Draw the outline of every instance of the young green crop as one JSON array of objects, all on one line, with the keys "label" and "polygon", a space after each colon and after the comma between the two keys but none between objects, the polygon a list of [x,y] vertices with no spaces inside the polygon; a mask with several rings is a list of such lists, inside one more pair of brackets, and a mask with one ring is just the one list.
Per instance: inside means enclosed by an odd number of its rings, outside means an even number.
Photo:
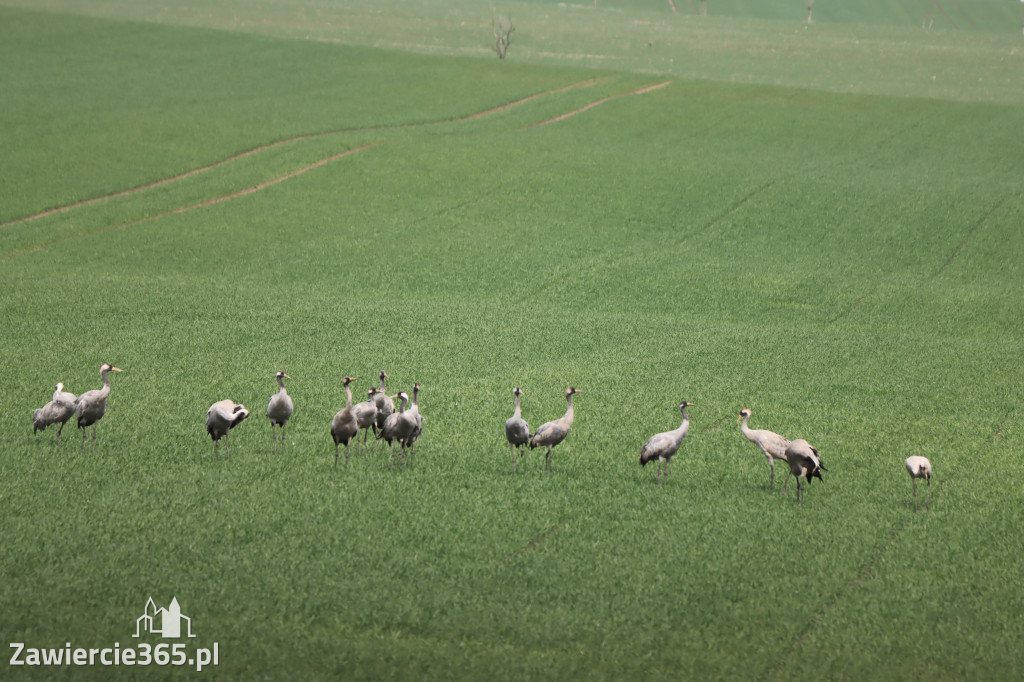
[{"label": "young green crop", "polygon": [[[11,641],[40,647],[128,645],[146,599],[178,599],[203,644],[220,642],[218,676],[280,678],[1008,678],[1020,672],[1020,477],[1024,242],[1018,173],[1021,106],[851,94],[681,79],[639,95],[666,77],[485,60],[445,57],[1,8],[4,51],[26,70],[6,70],[2,144],[13,154],[0,156],[1,353],[4,358],[0,628]],[[330,418],[345,403],[345,375],[361,397],[383,368],[391,394],[419,382],[424,427],[413,468],[391,472],[383,445],[334,470]],[[816,445],[828,470],[801,504],[768,488],[763,455],[741,435],[735,418],[742,407],[754,409],[757,424]],[[81,447],[71,421],[58,448],[52,430],[32,435],[30,417],[60,380],[75,394],[97,387],[103,361],[119,366],[95,451]],[[564,414],[566,386],[579,387],[575,424],[545,473],[540,449],[528,453],[512,475],[503,429],[514,385],[524,387],[523,415],[534,427]],[[684,398],[693,422],[664,486],[637,460],[647,437],[676,426]],[[253,415],[231,433],[231,462],[216,458],[203,422],[209,405],[225,397],[245,404]],[[296,408],[276,456],[265,411],[281,369]],[[929,511],[915,513],[904,458],[926,454],[935,466]],[[185,676],[181,669],[76,668],[94,678]],[[99,201],[24,221],[35,212],[121,192]],[[66,671],[39,667],[9,672],[45,680]],[[64,60],[42,48],[64,36]]]}]

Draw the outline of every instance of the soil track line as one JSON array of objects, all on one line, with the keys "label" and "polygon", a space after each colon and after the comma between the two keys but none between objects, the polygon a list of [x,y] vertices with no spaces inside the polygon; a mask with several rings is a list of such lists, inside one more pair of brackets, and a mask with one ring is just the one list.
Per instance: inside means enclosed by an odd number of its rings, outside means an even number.
[{"label": "soil track line", "polygon": [[589,104],[576,110],[568,112],[551,119],[533,124],[529,127],[537,127],[546,125],[564,120],[570,117],[584,112],[609,101],[628,96],[644,94],[667,86],[673,82],[670,80],[658,84],[633,91],[603,98]]},{"label": "soil track line", "polygon": [[53,208],[45,211],[0,223],[0,228],[8,227],[107,200],[116,198],[179,181],[276,147],[301,141],[331,135],[394,128],[412,128],[463,122],[480,118],[497,113],[528,102],[540,97],[582,87],[589,87],[603,81],[605,77],[598,77],[537,93],[518,100],[459,118],[391,126],[374,126],[363,128],[343,129],[313,133],[292,137],[261,145],[226,158],[209,165],[190,170],[175,176],[158,180],[135,187]]},{"label": "soil track line", "polygon": [[222,203],[237,198],[249,195],[306,173],[343,157],[383,144],[383,142],[375,142],[335,154],[286,174],[242,190],[194,204],[180,207],[124,223],[109,226],[46,243],[24,251],[14,252],[0,258],[0,260],[8,260],[18,256],[40,251],[56,244],[109,231],[126,228],[165,217],[184,213],[197,209]]}]

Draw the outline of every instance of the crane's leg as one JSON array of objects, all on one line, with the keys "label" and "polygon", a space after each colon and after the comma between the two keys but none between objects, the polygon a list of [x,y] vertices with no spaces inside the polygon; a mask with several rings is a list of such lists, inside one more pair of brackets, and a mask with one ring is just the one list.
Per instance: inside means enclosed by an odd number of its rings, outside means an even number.
[{"label": "crane's leg", "polygon": [[392,472],[394,468],[394,454],[393,441],[390,445],[391,450],[390,461],[390,466]]},{"label": "crane's leg", "polygon": [[94,424],[93,428],[92,443],[92,449],[94,452],[96,440],[96,435],[98,423]]},{"label": "crane's leg", "polygon": [[61,431],[63,427],[63,424],[61,424],[57,427],[56,436],[56,441],[59,446],[60,441]]},{"label": "crane's leg", "polygon": [[510,449],[511,459],[513,466],[513,473],[516,474],[516,456],[515,447],[511,442],[509,443]]},{"label": "crane's leg", "polygon": [[334,467],[336,470],[339,454],[339,446],[337,441],[335,441],[335,458]]},{"label": "crane's leg", "polygon": [[281,428],[282,433],[281,438],[282,449],[282,453],[283,453],[285,445],[286,424],[282,424],[282,430]]},{"label": "crane's leg", "polygon": [[547,449],[546,456],[546,468],[549,472],[552,468],[551,451],[552,447],[550,444]]},{"label": "crane's leg", "polygon": [[276,443],[277,445],[276,429],[275,425],[273,421],[271,421],[272,431],[273,452],[276,456]]},{"label": "crane's leg", "polygon": [[214,441],[215,447],[215,457],[218,456],[219,452],[219,440],[215,440],[217,441]]},{"label": "crane's leg", "polygon": [[409,465],[412,469],[414,462],[414,442],[409,445]]},{"label": "crane's leg", "polygon": [[770,492],[773,492],[774,488],[774,460],[769,456],[767,457],[770,469]]}]

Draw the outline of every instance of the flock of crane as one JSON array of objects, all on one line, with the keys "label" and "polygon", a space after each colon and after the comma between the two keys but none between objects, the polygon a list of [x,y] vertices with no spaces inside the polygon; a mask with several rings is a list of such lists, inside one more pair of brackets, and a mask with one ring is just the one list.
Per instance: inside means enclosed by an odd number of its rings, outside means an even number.
[{"label": "flock of crane", "polygon": [[[422,433],[424,417],[419,413],[418,398],[420,383],[414,383],[411,405],[408,394],[402,390],[391,396],[386,394],[385,381],[389,375],[383,370],[379,373],[380,386],[368,388],[366,401],[354,404],[350,384],[357,379],[346,376],[343,381],[347,397],[346,406],[337,412],[331,421],[330,432],[335,444],[335,468],[340,454],[340,444],[345,446],[345,465],[348,469],[350,443],[355,440],[361,450],[372,430],[377,441],[384,440],[391,448],[391,469],[395,461],[394,443],[399,443],[403,467],[408,453],[410,467],[413,463],[414,445]],[[50,402],[33,413],[34,433],[55,424],[58,444],[63,426],[74,415],[85,443],[87,427],[93,426],[93,447],[96,439],[96,425],[105,413],[110,389],[109,372],[122,372],[119,368],[104,363],[99,370],[103,387],[76,396],[64,390],[63,382],[58,384]],[[790,440],[772,431],[749,428],[750,410],[743,408],[738,415],[742,434],[759,448],[766,458],[770,471],[770,490],[774,490],[774,465],[776,460],[786,462],[797,481],[797,502],[802,501],[804,493],[801,478],[808,483],[815,477],[823,481],[821,472],[825,470],[818,450],[804,439]],[[510,448],[513,470],[515,474],[518,451],[521,458],[525,446],[546,448],[546,470],[552,467],[552,449],[565,439],[574,421],[573,395],[583,392],[573,387],[566,388],[567,410],[561,418],[545,423],[532,433],[522,415],[521,404],[522,388],[513,389],[514,413],[505,423],[505,434]],[[666,483],[669,463],[686,436],[691,422],[685,408],[696,405],[685,400],[678,405],[683,419],[679,428],[652,436],[639,451],[641,467],[654,460],[659,462],[658,479]],[[226,457],[230,459],[229,432],[251,414],[243,405],[227,399],[213,403],[207,413],[206,426],[217,454],[220,438],[225,439]],[[275,455],[277,444],[277,426],[281,431],[281,443],[283,448],[286,426],[294,411],[293,401],[286,391],[284,380],[292,378],[281,370],[275,375],[280,390],[271,396],[266,413],[271,425]],[[917,508],[916,479],[924,478],[927,484],[925,505],[928,509],[932,468],[928,458],[912,455],[904,461],[912,481],[915,512]],[[395,408],[394,399],[399,399],[399,408]],[[361,430],[364,439],[357,441]],[[788,476],[782,490],[788,487]]]}]

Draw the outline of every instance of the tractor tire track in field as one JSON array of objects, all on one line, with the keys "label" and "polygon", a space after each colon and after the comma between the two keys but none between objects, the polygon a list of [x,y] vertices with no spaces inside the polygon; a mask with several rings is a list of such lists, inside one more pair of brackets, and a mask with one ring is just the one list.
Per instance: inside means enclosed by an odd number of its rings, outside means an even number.
[{"label": "tractor tire track in field", "polygon": [[629,92],[616,95],[612,95],[595,101],[585,106],[544,121],[533,124],[529,127],[538,127],[558,122],[589,110],[606,102],[628,96],[644,94],[667,86],[673,82],[670,80],[661,83]]},{"label": "tractor tire track in field", "polygon": [[179,207],[127,222],[106,226],[97,230],[90,231],[45,243],[33,248],[8,254],[0,260],[8,260],[15,257],[39,251],[54,245],[74,239],[90,236],[104,232],[122,229],[165,217],[184,213],[197,209],[207,207],[252,194],[272,186],[306,173],[338,159],[360,152],[384,143],[379,142],[368,144],[341,152],[325,158],[286,174],[238,191],[194,204]]},{"label": "tractor tire track in field", "polygon": [[0,228],[16,225],[100,202],[125,196],[180,181],[277,147],[307,140],[333,135],[381,130],[411,128],[464,122],[481,118],[508,110],[544,96],[595,85],[607,79],[599,77],[540,92],[505,104],[458,118],[421,123],[401,124],[390,126],[374,126],[362,128],[343,129],[300,135],[257,146],[208,165],[196,168],[174,176],[157,180],[128,189],[75,202],[30,215],[0,223]]},{"label": "tractor tire track in field", "polygon": [[956,259],[966,245],[979,230],[979,229],[985,225],[994,213],[998,210],[1008,201],[1009,197],[1004,197],[995,203],[971,228],[950,255],[941,267],[938,268],[932,275],[932,277],[938,276],[948,269]]}]

